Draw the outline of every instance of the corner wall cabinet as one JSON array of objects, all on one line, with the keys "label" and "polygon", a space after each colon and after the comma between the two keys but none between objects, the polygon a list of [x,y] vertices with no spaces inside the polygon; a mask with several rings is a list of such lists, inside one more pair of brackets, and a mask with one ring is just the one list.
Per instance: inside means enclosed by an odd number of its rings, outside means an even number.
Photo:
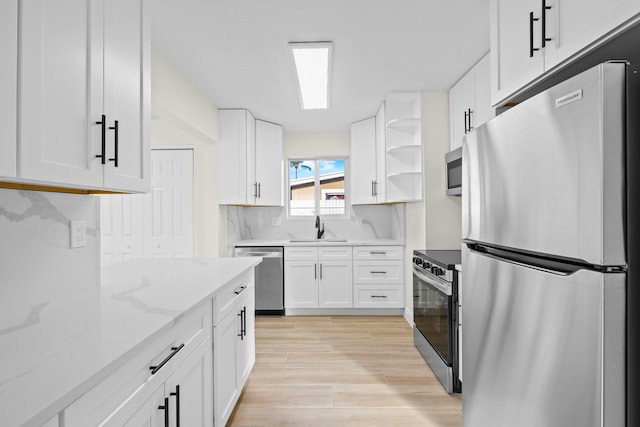
[{"label": "corner wall cabinet", "polygon": [[283,206],[284,201],[284,177],[283,129],[280,125],[256,119],[248,110],[242,109],[219,110],[219,204],[238,205]]},{"label": "corner wall cabinet", "polygon": [[17,49],[18,39],[17,23],[18,19],[18,0],[7,0],[0,3],[0,54],[2,58],[0,62],[0,177],[8,177],[13,178],[17,175],[16,130],[17,107],[16,103],[17,91],[17,63],[18,53]]},{"label": "corner wall cabinet", "polygon": [[421,92],[391,92],[381,105],[374,119],[367,119],[352,124],[351,143],[351,175],[353,204],[369,204],[419,201],[423,199],[423,173],[422,120]]},{"label": "corner wall cabinet", "polygon": [[462,145],[463,136],[493,117],[494,113],[491,107],[490,90],[490,57],[488,53],[464,75],[449,91],[450,127],[450,150],[454,150]]},{"label": "corner wall cabinet", "polygon": [[636,0],[614,0],[607,2],[592,0],[527,0],[515,2],[507,0],[492,0],[491,5],[492,104],[496,106],[504,105],[511,98],[532,86],[543,74],[552,72],[583,55],[615,35],[637,21],[640,13],[640,3]]},{"label": "corner wall cabinet", "polygon": [[19,57],[18,100],[17,181],[73,188],[135,192],[149,191],[150,59],[150,19],[145,0],[53,0],[22,2],[18,22]]}]

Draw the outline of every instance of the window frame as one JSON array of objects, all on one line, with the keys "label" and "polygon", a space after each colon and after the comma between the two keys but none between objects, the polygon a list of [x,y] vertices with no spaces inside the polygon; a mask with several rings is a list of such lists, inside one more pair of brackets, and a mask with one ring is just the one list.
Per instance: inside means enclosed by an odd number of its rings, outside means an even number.
[{"label": "window frame", "polygon": [[[291,186],[290,166],[292,161],[312,161],[316,163],[316,167],[314,171],[314,212],[322,217],[334,219],[345,219],[349,218],[350,206],[351,208],[348,180],[349,156],[293,156],[286,159],[286,164],[287,170],[285,186],[286,200],[286,216],[288,220],[306,220],[315,218],[315,215],[293,215],[291,212],[291,198],[290,194]],[[344,161],[344,201],[345,199],[344,212],[341,214],[319,214],[320,208],[320,199],[322,192],[320,185],[320,178],[318,164],[321,161],[334,161],[339,160]]]}]

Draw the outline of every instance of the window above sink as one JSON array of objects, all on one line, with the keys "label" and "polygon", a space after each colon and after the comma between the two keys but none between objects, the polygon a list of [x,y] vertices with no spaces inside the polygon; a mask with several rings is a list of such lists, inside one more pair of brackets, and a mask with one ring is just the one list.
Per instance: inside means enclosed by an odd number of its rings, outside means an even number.
[{"label": "window above sink", "polygon": [[289,165],[288,184],[288,217],[309,217],[318,215],[323,216],[346,216],[346,159],[342,158],[290,158],[288,161]]}]

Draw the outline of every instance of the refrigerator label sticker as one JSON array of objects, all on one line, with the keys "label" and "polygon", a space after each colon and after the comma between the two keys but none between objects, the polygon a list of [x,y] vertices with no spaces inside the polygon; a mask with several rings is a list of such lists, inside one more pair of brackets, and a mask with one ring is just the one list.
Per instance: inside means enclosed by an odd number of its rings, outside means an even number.
[{"label": "refrigerator label sticker", "polygon": [[583,93],[582,89],[581,89],[566,95],[555,100],[556,108],[559,108],[566,105],[579,100],[583,98]]}]

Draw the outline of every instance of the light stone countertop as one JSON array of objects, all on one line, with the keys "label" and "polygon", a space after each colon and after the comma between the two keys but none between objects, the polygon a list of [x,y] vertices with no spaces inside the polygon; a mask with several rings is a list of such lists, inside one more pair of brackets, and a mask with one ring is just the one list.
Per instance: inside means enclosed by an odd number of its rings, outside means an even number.
[{"label": "light stone countertop", "polygon": [[242,240],[235,242],[234,246],[254,247],[263,246],[402,246],[405,244],[400,241],[395,239],[376,239],[372,240],[352,239],[348,239],[345,241],[337,239],[326,238],[326,239],[315,240],[311,239],[264,239]]},{"label": "light stone countertop", "polygon": [[205,300],[214,296],[216,291],[235,278],[260,263],[261,258],[210,258],[135,260],[108,267],[102,271],[102,286],[20,311],[0,315],[0,412],[3,426],[39,426],[112,373],[141,348],[149,340],[169,329],[177,319]]}]

